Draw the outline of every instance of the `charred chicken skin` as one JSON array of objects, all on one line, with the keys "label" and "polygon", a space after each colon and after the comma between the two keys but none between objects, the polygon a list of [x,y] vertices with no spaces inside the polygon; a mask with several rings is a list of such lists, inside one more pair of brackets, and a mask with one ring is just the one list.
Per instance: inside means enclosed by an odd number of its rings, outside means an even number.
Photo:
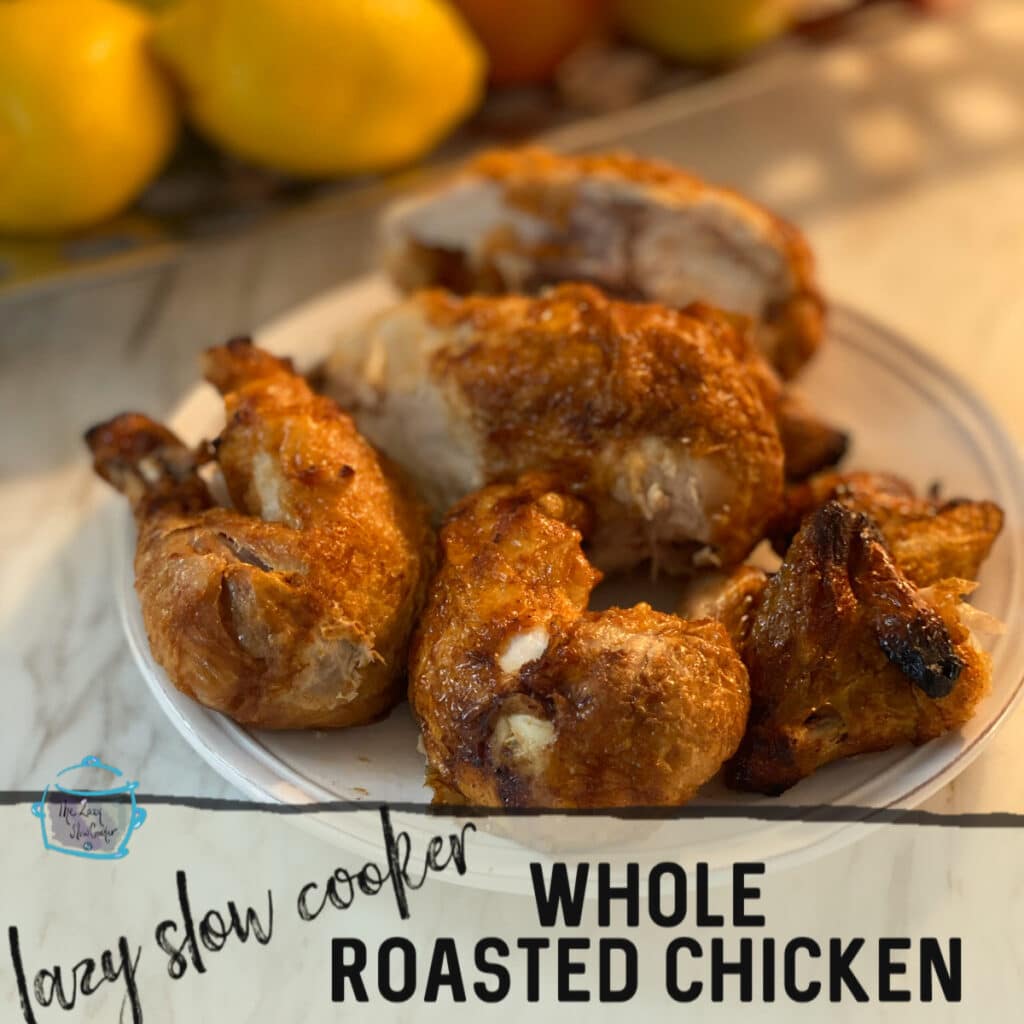
[{"label": "charred chicken skin", "polygon": [[354,413],[363,433],[409,471],[438,512],[487,483],[514,479],[523,472],[550,471],[593,507],[596,527],[589,538],[591,557],[604,570],[624,569],[648,559],[669,572],[688,572],[701,565],[735,565],[762,536],[780,501],[784,455],[761,381],[748,365],[748,350],[731,319],[704,306],[682,311],[610,300],[589,285],[565,285],[537,298],[519,296],[458,298],[442,291],[422,292],[340,342],[328,366],[328,391]]},{"label": "charred chicken skin", "polygon": [[382,715],[399,700],[409,634],[423,598],[435,546],[423,509],[356,431],[351,419],[326,398],[316,396],[290,366],[240,339],[205,353],[204,374],[224,395],[228,424],[212,447],[235,508],[217,507],[198,471],[212,449],[190,450],[170,431],[142,415],[127,413],[90,430],[86,436],[98,473],[130,499],[137,524],[136,587],[153,655],[180,691],[246,725],[265,728],[330,728],[364,723]]},{"label": "charred chicken skin", "polygon": [[1002,528],[1003,514],[999,506],[990,501],[973,501],[961,498],[948,500],[917,496],[909,483],[889,474],[854,472],[822,474],[788,491],[783,510],[771,529],[773,545],[781,556],[806,515],[829,500],[837,500],[850,509],[867,514],[877,523],[896,564],[912,583],[925,587],[949,577],[976,580],[981,566]]},{"label": "charred chicken skin", "polygon": [[739,750],[726,767],[726,781],[735,788],[773,794],[785,790],[820,767],[842,757],[889,748],[902,742],[923,743],[966,723],[990,688],[990,659],[977,645],[967,624],[973,610],[961,600],[976,584],[952,577],[920,589],[897,567],[874,520],[832,499],[811,513],[803,522],[778,572],[771,576],[744,565],[715,591],[689,597],[679,613],[712,615],[726,626],[749,672],[752,702],[749,724]]},{"label": "charred chicken skin", "polygon": [[744,731],[748,708],[747,674],[720,623],[687,622],[644,605],[588,613],[588,596],[600,577],[583,556],[580,539],[591,523],[586,506],[545,477],[529,476],[514,484],[488,486],[456,506],[441,532],[442,560],[413,644],[410,662],[410,702],[422,728],[430,782],[439,801],[506,807],[596,807],[681,804],[692,797],[736,748]]},{"label": "charred chicken skin", "polygon": [[759,347],[786,378],[792,376],[818,348],[823,336],[824,306],[815,282],[811,252],[797,229],[739,194],[710,184],[666,164],[627,155],[562,156],[536,148],[490,151],[472,160],[452,182],[433,194],[397,205],[384,223],[385,260],[398,284],[408,290],[437,284],[459,293],[529,291],[563,281],[589,281],[614,295],[682,308],[698,299],[756,320]]}]

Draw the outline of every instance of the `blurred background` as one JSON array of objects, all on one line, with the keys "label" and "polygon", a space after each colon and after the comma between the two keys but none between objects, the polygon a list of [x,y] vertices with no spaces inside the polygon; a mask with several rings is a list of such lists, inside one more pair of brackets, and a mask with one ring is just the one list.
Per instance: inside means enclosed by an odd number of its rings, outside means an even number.
[{"label": "blurred background", "polygon": [[[800,70],[809,53],[850,53],[945,16],[956,32],[962,2],[931,0],[318,0],[0,0],[0,291],[34,289],[68,279],[170,260],[187,244],[242,236],[300,217],[341,218],[349,230],[397,189],[421,182],[473,148],[537,137],[571,148],[615,144],[616,137],[721,105],[725,97],[768,91],[787,71],[797,88],[792,118],[813,118],[824,165],[796,152],[771,170],[760,198],[793,207],[816,175],[847,175],[858,161],[857,136],[891,137],[890,172],[906,157],[909,133],[884,114],[847,123],[841,146],[835,144],[838,127],[810,89],[800,94]],[[855,59],[835,75],[882,77],[916,70],[893,60],[857,71]],[[793,128],[777,123],[717,123],[712,130],[736,137]],[[735,178],[735,164],[695,168],[728,181]],[[697,163],[714,164],[714,145],[693,145]],[[951,101],[969,121],[974,96]]]}]

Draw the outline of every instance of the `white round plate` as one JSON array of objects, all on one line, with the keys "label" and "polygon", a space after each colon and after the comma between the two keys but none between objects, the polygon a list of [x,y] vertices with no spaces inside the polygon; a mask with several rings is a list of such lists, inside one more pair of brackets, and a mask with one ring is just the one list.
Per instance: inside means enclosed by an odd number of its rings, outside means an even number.
[{"label": "white round plate", "polygon": [[[1006,527],[984,568],[975,603],[1007,624],[1006,633],[989,644],[994,664],[994,689],[964,730],[916,748],[907,747],[833,763],[778,798],[752,798],[711,782],[699,801],[750,805],[762,800],[774,806],[847,805],[869,808],[906,808],[920,803],[968,765],[1020,698],[1024,668],[1024,579],[1024,479],[1016,447],[981,402],[929,356],[857,314],[837,308],[831,316],[828,342],[801,380],[801,386],[830,420],[852,431],[854,442],[846,466],[892,470],[923,489],[938,481],[944,493],[996,500],[1006,512]],[[120,537],[122,556],[120,592],[124,626],[139,667],[163,710],[194,748],[223,776],[253,798],[290,803],[344,801],[429,802],[414,723],[405,705],[373,726],[335,732],[263,732],[248,730],[178,694],[149,652],[132,579],[133,528],[127,516]],[[613,817],[478,818],[468,873],[458,881],[496,890],[517,891],[528,888],[527,860],[598,854],[610,862],[705,861],[719,874],[739,859],[792,864],[842,844],[859,834],[849,822],[765,821],[747,818],[624,821]],[[394,292],[380,276],[372,276],[336,290],[282,318],[260,334],[256,341],[308,369],[328,352],[340,330],[394,301]],[[351,852],[379,859],[382,831],[376,814],[331,813],[294,815]],[[200,385],[177,410],[169,425],[189,442],[215,435],[222,426],[222,405],[211,387]],[[396,824],[411,834],[416,851],[432,834],[450,831],[450,823],[420,814],[396,814]],[[623,595],[621,585],[615,599],[627,602],[651,597],[639,586]]]}]

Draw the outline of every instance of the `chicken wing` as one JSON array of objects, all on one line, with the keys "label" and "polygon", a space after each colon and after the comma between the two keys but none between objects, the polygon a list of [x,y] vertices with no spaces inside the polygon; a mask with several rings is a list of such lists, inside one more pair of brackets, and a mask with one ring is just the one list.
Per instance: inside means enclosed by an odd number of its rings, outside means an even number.
[{"label": "chicken wing", "polygon": [[682,615],[709,614],[724,622],[749,672],[752,704],[748,728],[737,754],[726,766],[726,781],[735,788],[778,794],[826,763],[846,756],[885,749],[904,742],[920,744],[966,723],[990,688],[990,659],[977,645],[967,624],[973,610],[960,600],[976,586],[963,579],[945,579],[919,590],[896,566],[873,519],[836,501],[828,501],[805,519],[777,573],[771,576],[745,565],[717,590],[692,597],[680,610]]},{"label": "chicken wing", "polygon": [[289,365],[239,339],[205,354],[205,374],[224,394],[228,425],[212,446],[235,508],[216,507],[198,469],[213,449],[189,450],[172,432],[139,414],[125,414],[91,429],[86,436],[98,473],[129,498],[137,521],[136,586],[153,655],[180,691],[241,723],[264,728],[326,728],[360,724],[381,716],[399,700],[408,638],[424,595],[435,547],[425,511],[357,433],[351,419],[326,398],[314,395]]},{"label": "chicken wing", "polygon": [[600,577],[581,551],[581,532],[590,528],[588,508],[549,478],[530,476],[512,485],[493,485],[460,502],[441,531],[442,560],[417,632],[410,659],[410,702],[422,728],[430,782],[439,801],[510,807],[598,807],[684,803],[717,771],[740,742],[748,710],[747,673],[718,622],[686,622],[643,605],[588,613],[588,594]]},{"label": "chicken wing", "polygon": [[1002,528],[1003,512],[994,502],[962,499],[942,500],[918,497],[909,483],[889,474],[856,472],[822,474],[788,491],[783,511],[770,530],[774,547],[782,555],[802,521],[810,511],[833,499],[856,511],[869,515],[879,526],[896,564],[909,580],[918,586],[927,586],[949,577],[976,579],[980,568]]},{"label": "chicken wing", "polygon": [[409,200],[392,209],[383,226],[385,260],[398,284],[408,290],[437,284],[458,292],[529,291],[561,281],[589,281],[620,297],[655,301],[681,308],[699,299],[758,320],[759,346],[785,377],[791,377],[819,347],[823,332],[824,306],[816,285],[810,251],[797,229],[735,192],[711,185],[666,164],[627,155],[561,156],[534,147],[487,152],[473,160],[455,180],[434,194]]}]

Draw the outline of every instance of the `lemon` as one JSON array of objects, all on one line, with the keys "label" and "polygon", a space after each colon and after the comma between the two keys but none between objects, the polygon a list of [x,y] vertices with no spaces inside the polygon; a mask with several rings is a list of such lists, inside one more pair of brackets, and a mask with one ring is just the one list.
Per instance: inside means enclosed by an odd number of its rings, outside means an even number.
[{"label": "lemon", "polygon": [[482,51],[456,13],[440,0],[184,0],[158,17],[155,45],[184,86],[188,112],[197,128],[217,144],[246,159],[296,175],[324,176],[381,170],[413,160],[437,143],[479,100],[485,67]]},{"label": "lemon", "polygon": [[671,58],[694,63],[718,62],[736,58],[785,30],[789,25],[797,9],[797,0],[617,0],[616,11],[618,23],[633,39]]},{"label": "lemon", "polygon": [[0,233],[28,235],[51,234],[81,227],[106,218],[128,204],[157,172],[173,145],[177,124],[173,91],[146,51],[150,22],[144,13],[111,0],[0,0]]}]

